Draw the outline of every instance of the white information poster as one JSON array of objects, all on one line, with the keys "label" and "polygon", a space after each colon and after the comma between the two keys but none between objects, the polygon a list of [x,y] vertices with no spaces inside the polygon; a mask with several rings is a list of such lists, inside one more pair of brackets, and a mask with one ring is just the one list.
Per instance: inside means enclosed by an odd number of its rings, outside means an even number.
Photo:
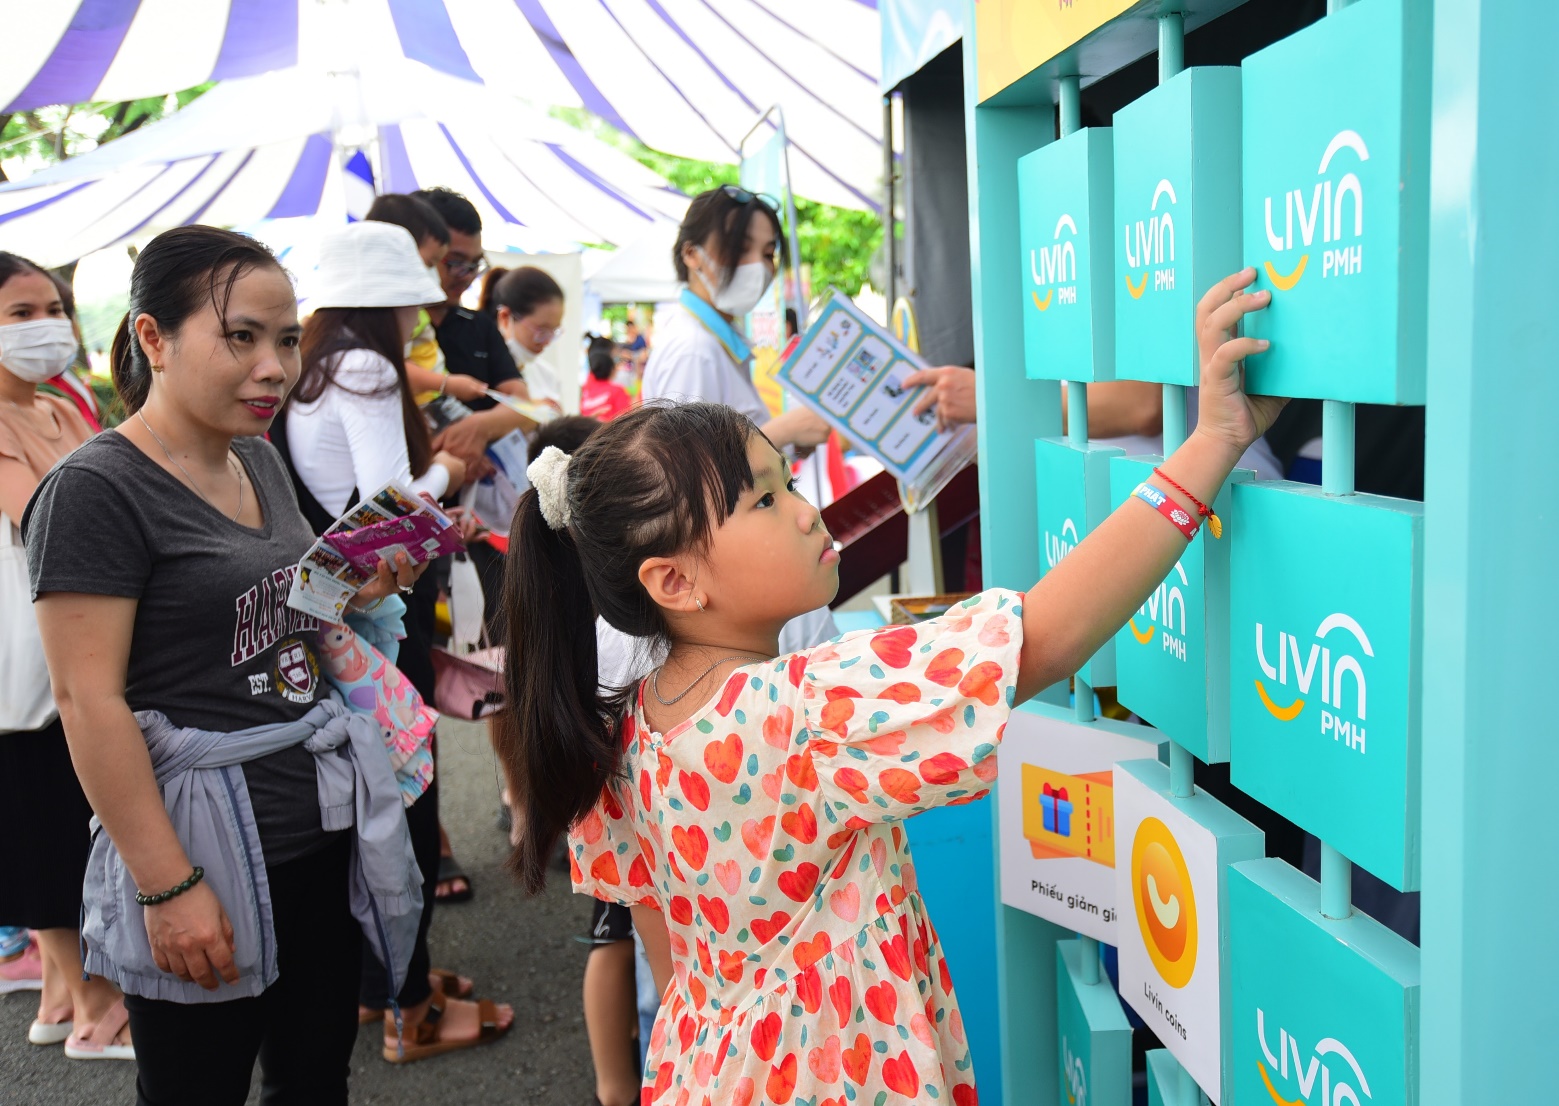
[{"label": "white information poster", "polygon": [[1169,798],[1169,768],[1154,760],[1119,763],[1114,772],[1117,839],[1116,892],[1122,915],[1118,930],[1120,993],[1216,1105],[1222,1101],[1225,990],[1220,951],[1220,931],[1225,913],[1219,876],[1223,865],[1262,856],[1265,841],[1259,830],[1204,793],[1182,800]]},{"label": "white information poster", "polygon": [[1079,725],[1054,709],[1031,703],[1012,712],[999,750],[1000,876],[1002,902],[1110,944],[1117,943],[1117,896],[1115,870],[1118,860],[1112,767],[1116,761],[1155,757],[1157,742],[1134,735],[1158,736],[1151,729],[1108,722]]}]

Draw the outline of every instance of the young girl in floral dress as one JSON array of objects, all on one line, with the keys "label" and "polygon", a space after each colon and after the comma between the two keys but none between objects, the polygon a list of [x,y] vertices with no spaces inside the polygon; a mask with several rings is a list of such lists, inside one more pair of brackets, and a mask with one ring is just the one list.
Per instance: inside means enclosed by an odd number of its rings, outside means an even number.
[{"label": "young girl in floral dress", "polygon": [[[674,969],[649,1047],[643,1101],[688,1106],[940,1102],[963,1106],[977,1102],[972,1063],[946,960],[919,894],[901,820],[928,808],[981,798],[996,776],[995,751],[1011,708],[1073,672],[1126,621],[1182,553],[1202,502],[1211,501],[1243,450],[1267,428],[1283,401],[1243,394],[1239,360],[1266,344],[1234,336],[1241,316],[1268,303],[1268,293],[1244,294],[1255,273],[1249,269],[1220,283],[1198,307],[1202,376],[1200,423],[1189,441],[1164,463],[1153,492],[1125,503],[1026,595],[994,588],[925,623],[847,635],[815,649],[777,657],[778,629],[792,616],[829,602],[837,589],[837,554],[815,508],[793,490],[787,461],[744,416],[712,404],[645,408],[622,416],[596,434],[571,458],[551,449],[535,462],[514,523],[520,547],[509,563],[509,716],[500,749],[525,818],[514,867],[530,888],[540,888],[553,844],[568,832],[575,890],[631,905],[648,945],[669,943]],[[644,680],[615,694],[597,687],[595,614],[620,631],[661,643],[667,659]]]}]

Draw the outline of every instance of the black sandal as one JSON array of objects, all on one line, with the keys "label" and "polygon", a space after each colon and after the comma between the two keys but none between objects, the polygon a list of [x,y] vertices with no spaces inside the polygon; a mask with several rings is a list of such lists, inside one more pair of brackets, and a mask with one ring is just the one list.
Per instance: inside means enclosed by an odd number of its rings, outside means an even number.
[{"label": "black sandal", "polygon": [[435,896],[437,903],[450,904],[466,902],[474,898],[474,884],[453,856],[440,856],[437,874],[437,884],[441,888],[457,880],[462,880],[465,884],[464,890],[448,890],[441,893],[436,889]]}]

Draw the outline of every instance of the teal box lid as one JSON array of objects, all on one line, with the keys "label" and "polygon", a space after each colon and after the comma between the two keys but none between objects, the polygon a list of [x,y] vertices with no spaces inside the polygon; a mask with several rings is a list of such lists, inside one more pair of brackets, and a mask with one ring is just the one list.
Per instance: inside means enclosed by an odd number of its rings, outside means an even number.
[{"label": "teal box lid", "polygon": [[1371,495],[1327,496],[1316,486],[1277,481],[1235,485],[1230,608],[1231,782],[1401,891],[1418,888],[1423,505]]},{"label": "teal box lid", "polygon": [[1406,1106],[1417,1101],[1420,950],[1375,921],[1359,913],[1335,922],[1320,916],[1320,885],[1275,857],[1233,865],[1228,882],[1234,1070],[1233,1095],[1236,1103],[1303,1102],[1368,1106]]},{"label": "teal box lid", "polygon": [[1098,945],[1075,940],[1057,941],[1057,1027],[1060,1068],[1060,1094],[1055,1101],[1074,1106],[1130,1106],[1132,1085],[1131,1058],[1132,1029],[1108,976],[1100,966],[1095,983],[1083,982],[1084,957],[1098,955]]},{"label": "teal box lid", "polygon": [[[1124,452],[1115,447],[1091,446],[1085,450],[1076,450],[1060,439],[1037,439],[1035,443],[1036,469],[1036,496],[1041,557],[1041,577],[1048,573],[1111,512],[1109,463]],[[1077,673],[1094,688],[1116,685],[1114,640],[1105,644]]]},{"label": "teal box lid", "polygon": [[1114,119],[1114,256],[1118,278],[1115,282],[1115,377],[1188,386],[1200,382],[1194,327],[1196,303],[1209,287],[1241,267],[1240,184],[1240,127],[1241,73],[1237,67],[1189,68],[1115,113]]},{"label": "teal box lid", "polygon": [[1415,0],[1361,0],[1246,59],[1243,65],[1244,258],[1258,270],[1257,287],[1273,291],[1272,305],[1247,319],[1246,334],[1273,342],[1271,351],[1246,359],[1246,383],[1252,393],[1385,404],[1423,404],[1425,397],[1432,6]]},{"label": "teal box lid", "polygon": [[[1224,538],[1214,540],[1205,525],[1188,545],[1172,570],[1115,637],[1118,700],[1206,764],[1229,760],[1228,586],[1232,529],[1237,525],[1232,503],[1232,484],[1253,478],[1249,470],[1235,470],[1212,504],[1224,525]],[[1165,486],[1152,472],[1162,457],[1118,457],[1111,461],[1111,502],[1117,506],[1128,500],[1141,482]]]},{"label": "teal box lid", "polygon": [[1025,364],[1028,377],[1036,379],[1103,381],[1114,379],[1114,311],[1111,219],[1112,158],[1110,128],[1087,128],[1042,147],[1018,160],[1019,217],[1023,267]]}]

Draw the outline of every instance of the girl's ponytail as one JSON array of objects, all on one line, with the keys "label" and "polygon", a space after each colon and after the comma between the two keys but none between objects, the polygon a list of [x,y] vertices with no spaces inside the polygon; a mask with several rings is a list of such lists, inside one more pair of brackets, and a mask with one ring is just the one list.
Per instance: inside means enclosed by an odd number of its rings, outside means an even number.
[{"label": "girl's ponytail", "polygon": [[579,555],[567,530],[553,530],[542,515],[536,491],[528,491],[520,498],[511,527],[511,548],[506,559],[504,599],[509,617],[505,679],[507,709],[496,718],[497,746],[510,788],[522,834],[509,866],[531,893],[543,888],[548,860],[559,838],[597,802],[606,783],[617,773],[623,749],[615,736],[615,713],[600,692],[593,607]]}]

